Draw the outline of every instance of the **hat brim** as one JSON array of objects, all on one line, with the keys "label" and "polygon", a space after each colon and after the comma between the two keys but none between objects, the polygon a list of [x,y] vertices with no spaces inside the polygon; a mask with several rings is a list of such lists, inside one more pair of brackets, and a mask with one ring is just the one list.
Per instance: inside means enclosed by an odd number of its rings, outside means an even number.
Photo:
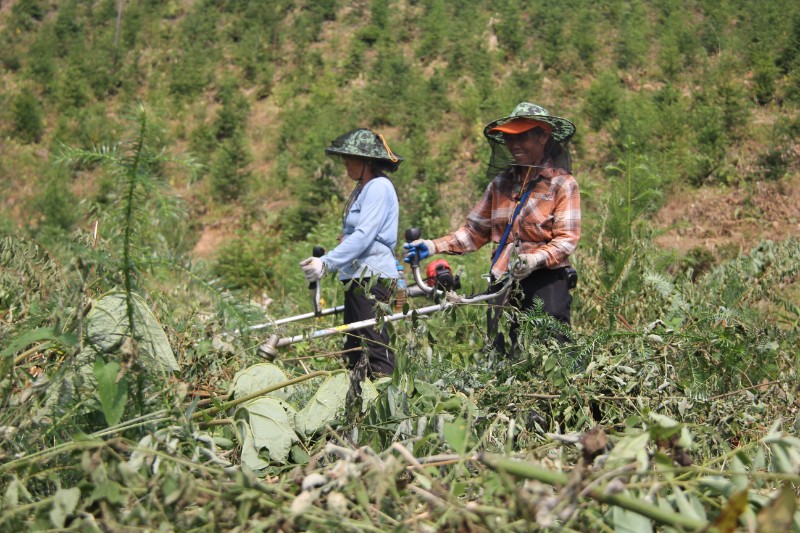
[{"label": "hat brim", "polygon": [[[504,144],[503,133],[509,133],[514,134],[523,132],[533,128],[539,123],[543,123],[551,127],[551,134],[554,140],[558,142],[563,142],[568,140],[575,134],[576,129],[573,123],[568,120],[561,117],[542,115],[516,115],[498,119],[488,124],[484,129],[484,135],[492,141]],[[530,123],[535,123],[531,126],[516,132],[512,130],[522,127]],[[519,119],[528,119],[523,121]]]},{"label": "hat brim", "polygon": [[355,159],[362,159],[368,161],[381,162],[385,164],[390,171],[396,171],[401,163],[404,161],[404,158],[395,154],[396,160],[395,162],[387,157],[371,157],[353,153],[346,151],[341,151],[331,147],[327,147],[325,150],[325,154],[335,160],[339,160],[344,157],[347,157]]},{"label": "hat brim", "polygon": [[329,147],[325,149],[325,154],[331,157],[348,157],[376,161],[384,161],[390,163],[399,163],[405,160],[404,158],[396,154],[394,154],[396,158],[396,162],[387,157],[372,157],[346,151],[342,151]]}]

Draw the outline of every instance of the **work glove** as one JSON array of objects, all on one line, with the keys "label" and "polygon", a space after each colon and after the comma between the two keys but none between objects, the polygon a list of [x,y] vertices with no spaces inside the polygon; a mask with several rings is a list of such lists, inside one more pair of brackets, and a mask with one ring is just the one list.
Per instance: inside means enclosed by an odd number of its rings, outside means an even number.
[{"label": "work glove", "polygon": [[404,247],[409,252],[404,256],[404,261],[410,264],[416,255],[421,260],[426,258],[436,253],[436,247],[433,241],[425,239],[419,239],[405,244]]},{"label": "work glove", "polygon": [[520,254],[516,257],[511,259],[508,270],[514,280],[520,280],[527,277],[539,266],[537,258],[535,254]]},{"label": "work glove", "polygon": [[308,283],[313,283],[319,281],[323,276],[325,272],[324,264],[320,258],[316,257],[310,257],[300,262],[300,266]]}]

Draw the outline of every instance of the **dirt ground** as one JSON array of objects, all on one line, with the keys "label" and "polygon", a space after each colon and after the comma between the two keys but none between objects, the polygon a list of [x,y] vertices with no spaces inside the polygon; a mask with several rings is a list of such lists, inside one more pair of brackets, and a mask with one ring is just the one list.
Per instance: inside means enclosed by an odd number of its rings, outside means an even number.
[{"label": "dirt ground", "polygon": [[778,181],[748,183],[738,188],[701,188],[674,195],[656,216],[655,224],[665,232],[656,239],[657,245],[685,252],[693,248],[702,247],[719,256],[730,257],[738,252],[746,253],[764,239],[782,240],[792,236],[800,236],[800,175]]}]

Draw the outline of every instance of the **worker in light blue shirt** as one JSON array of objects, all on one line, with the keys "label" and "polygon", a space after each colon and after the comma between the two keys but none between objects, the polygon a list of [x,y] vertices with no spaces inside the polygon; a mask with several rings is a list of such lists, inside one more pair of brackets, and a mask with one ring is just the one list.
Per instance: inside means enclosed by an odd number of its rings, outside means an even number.
[{"label": "worker in light blue shirt", "polygon": [[[344,324],[375,318],[374,302],[389,303],[398,275],[394,250],[397,243],[399,204],[394,186],[387,176],[388,172],[396,170],[403,159],[393,153],[382,136],[363,127],[346,133],[335,139],[325,151],[327,155],[344,163],[348,176],[357,182],[343,212],[342,236],[339,245],[321,257],[310,257],[299,263],[308,283],[318,282],[326,273],[336,272],[345,285]],[[369,327],[348,334],[344,346],[347,364],[357,380],[378,375],[390,375],[394,372],[395,357],[389,346],[388,333],[385,326],[381,328]]]},{"label": "worker in light blue shirt", "polygon": [[[340,244],[321,258],[327,272],[337,271],[340,280],[367,277],[374,277],[396,279],[398,274],[394,250],[397,243],[399,208],[397,196],[393,184],[384,173],[376,172],[374,176],[368,179],[364,178],[357,184],[351,204],[346,212]],[[351,163],[365,165],[365,175],[368,168],[365,163]],[[356,168],[356,176],[360,175],[360,168]]]}]

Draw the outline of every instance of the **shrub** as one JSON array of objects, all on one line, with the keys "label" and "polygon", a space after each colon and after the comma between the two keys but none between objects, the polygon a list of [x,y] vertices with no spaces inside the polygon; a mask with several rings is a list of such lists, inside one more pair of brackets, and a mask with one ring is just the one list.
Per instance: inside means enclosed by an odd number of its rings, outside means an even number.
[{"label": "shrub", "polygon": [[499,19],[495,31],[500,45],[506,52],[506,56],[515,56],[519,54],[523,48],[528,34],[525,30],[524,23],[523,11],[518,3],[514,0],[505,0],[497,4]]},{"label": "shrub", "polygon": [[634,1],[629,4],[628,11],[623,15],[619,30],[619,37],[614,46],[617,59],[617,66],[622,69],[633,68],[641,66],[645,58],[648,47],[646,19],[640,2]]},{"label": "shrub", "polygon": [[215,274],[223,278],[223,283],[227,288],[236,290],[243,289],[258,290],[268,288],[274,279],[272,265],[281,246],[275,228],[258,229],[249,225],[237,231],[235,237],[227,241],[225,245],[219,249],[213,268]]},{"label": "shrub", "polygon": [[776,79],[779,74],[779,70],[769,51],[763,49],[756,52],[752,60],[753,64],[753,90],[756,101],[762,106],[772,101],[776,88]]},{"label": "shrub", "polygon": [[603,71],[591,85],[586,93],[583,109],[584,113],[587,117],[592,128],[598,130],[610,120],[616,117],[618,112],[618,107],[623,96],[623,92],[616,74],[610,71]]},{"label": "shrub", "polygon": [[76,108],[80,108],[88,103],[90,96],[90,90],[87,81],[78,65],[72,64],[65,70],[61,74],[58,78],[54,90],[54,97],[58,103],[59,109],[66,112]]},{"label": "shrub", "polygon": [[14,98],[12,105],[13,109],[13,132],[16,137],[26,143],[39,143],[44,132],[44,120],[43,109],[39,99],[33,91],[25,90]]},{"label": "shrub", "polygon": [[79,217],[79,199],[68,189],[68,176],[56,175],[49,180],[44,187],[33,199],[31,207],[36,216],[40,227],[52,228],[64,232],[71,230]]},{"label": "shrub", "polygon": [[244,137],[240,135],[236,135],[228,139],[225,139],[220,145],[216,152],[210,175],[212,192],[219,201],[225,202],[238,199],[244,195],[251,179],[251,174],[246,168],[250,161],[251,157],[246,147]]},{"label": "shrub", "polygon": [[23,30],[28,31],[34,28],[37,22],[41,21],[44,17],[46,13],[43,0],[19,0],[11,7],[11,16],[9,20],[9,28],[15,31]]},{"label": "shrub", "polygon": [[238,89],[234,80],[227,80],[223,85],[219,92],[217,98],[222,104],[213,123],[213,128],[216,139],[220,141],[231,138],[237,135],[245,132],[249,110],[249,105],[243,94]]}]

